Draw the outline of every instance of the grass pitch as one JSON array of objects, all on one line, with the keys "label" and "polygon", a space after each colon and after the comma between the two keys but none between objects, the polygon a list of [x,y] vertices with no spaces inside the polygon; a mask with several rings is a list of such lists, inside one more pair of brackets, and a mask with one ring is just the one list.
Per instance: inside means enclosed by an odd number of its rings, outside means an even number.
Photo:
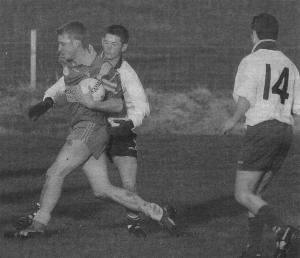
[{"label": "grass pitch", "polygon": [[[2,136],[0,150],[1,159],[0,170],[0,257],[45,258],[84,257],[88,258],[105,257],[164,257],[230,258],[237,257],[246,240],[246,214],[244,209],[236,203],[233,197],[234,171],[236,157],[240,144],[240,137],[234,136],[225,137],[211,136],[174,136],[158,137],[149,135],[139,137],[138,146],[140,150],[139,162],[138,189],[141,196],[148,200],[159,203],[170,203],[178,209],[177,221],[185,235],[178,238],[170,236],[155,223],[144,217],[142,222],[149,235],[146,240],[136,238],[128,234],[126,227],[125,209],[109,201],[101,201],[94,198],[86,179],[79,169],[67,177],[62,197],[54,212],[47,236],[39,239],[23,240],[7,239],[3,238],[3,232],[12,229],[11,224],[16,217],[28,213],[38,199],[44,179],[45,171],[54,159],[65,139],[37,136]],[[293,146],[281,172],[273,182],[265,198],[275,205],[282,205],[282,216],[291,223],[300,226],[300,177],[299,173],[300,161],[299,139],[295,139]],[[266,229],[264,246],[267,256],[273,253],[273,242],[270,232]],[[110,171],[111,181],[119,186],[120,181],[116,171],[112,165]]]}]

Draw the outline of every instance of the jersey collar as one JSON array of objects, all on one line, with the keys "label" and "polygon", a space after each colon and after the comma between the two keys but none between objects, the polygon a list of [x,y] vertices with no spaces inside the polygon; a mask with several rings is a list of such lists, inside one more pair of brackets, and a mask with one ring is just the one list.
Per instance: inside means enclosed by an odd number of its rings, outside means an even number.
[{"label": "jersey collar", "polygon": [[[119,69],[121,67],[123,60],[123,59],[122,55],[121,55],[118,61],[115,65],[114,67],[115,69]],[[102,51],[101,55],[102,59],[104,57],[104,53]],[[104,59],[105,61],[105,58]]]},{"label": "jersey collar", "polygon": [[251,52],[252,53],[260,49],[277,50],[278,50],[278,47],[276,45],[276,41],[272,39],[263,39],[265,40],[261,40],[256,43],[253,48]]},{"label": "jersey collar", "polygon": [[120,58],[116,65],[115,64],[115,69],[119,69],[121,66],[123,61],[123,57],[121,55]]}]

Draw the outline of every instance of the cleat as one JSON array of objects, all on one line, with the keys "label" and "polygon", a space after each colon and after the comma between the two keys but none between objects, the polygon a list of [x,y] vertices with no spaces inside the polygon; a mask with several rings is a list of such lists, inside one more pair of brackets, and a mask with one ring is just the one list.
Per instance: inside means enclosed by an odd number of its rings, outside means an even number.
[{"label": "cleat", "polygon": [[40,207],[40,204],[38,203],[37,202],[35,210],[30,214],[23,216],[17,219],[17,220],[14,224],[15,229],[19,231],[20,231],[27,228],[32,224],[34,216],[35,216]]},{"label": "cleat", "polygon": [[159,222],[160,225],[165,228],[172,234],[179,236],[179,231],[178,233],[177,227],[174,220],[176,214],[176,210],[172,207],[167,206],[163,208],[163,214],[161,219]]},{"label": "cleat", "polygon": [[43,236],[45,235],[45,231],[46,225],[45,225],[34,220],[30,226],[22,230],[18,231],[13,234],[14,238],[25,239],[37,237]]},{"label": "cleat", "polygon": [[291,226],[287,226],[287,228],[283,231],[281,233],[277,238],[276,243],[276,250],[274,256],[274,258],[286,258],[288,254],[293,248],[293,247],[297,247],[294,245],[295,240],[298,238],[299,234],[299,230]]},{"label": "cleat", "polygon": [[24,239],[34,238],[46,235],[44,231],[30,230],[25,230],[27,229],[19,231],[18,231],[13,234],[14,239],[15,238],[22,239]]},{"label": "cleat", "polygon": [[130,211],[128,211],[127,216],[127,228],[129,233],[134,235],[135,237],[140,238],[144,238],[144,240],[147,236],[146,232],[143,229],[140,224],[141,219],[139,215],[134,212]]},{"label": "cleat", "polygon": [[128,225],[128,232],[138,238],[142,238],[146,239],[147,235],[146,233],[141,227],[139,223],[132,225]]}]

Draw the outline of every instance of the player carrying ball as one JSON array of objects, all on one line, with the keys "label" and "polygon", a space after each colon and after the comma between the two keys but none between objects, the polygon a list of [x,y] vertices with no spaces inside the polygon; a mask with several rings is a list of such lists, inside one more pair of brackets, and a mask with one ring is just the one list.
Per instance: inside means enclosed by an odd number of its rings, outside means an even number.
[{"label": "player carrying ball", "polygon": [[[109,198],[131,210],[141,212],[153,219],[157,221],[171,232],[175,231],[175,224],[173,220],[170,216],[167,208],[163,208],[156,204],[147,202],[142,199],[136,194],[130,191],[112,185],[109,181],[106,162],[105,149],[107,145],[109,137],[107,130],[107,124],[105,112],[96,110],[90,109],[75,101],[80,91],[74,90],[80,81],[87,78],[97,78],[102,72],[104,61],[101,56],[96,54],[92,47],[88,43],[88,33],[86,27],[80,22],[75,21],[65,24],[57,30],[59,59],[63,63],[64,71],[64,80],[66,88],[65,94],[70,106],[71,131],[65,143],[54,162],[47,171],[45,184],[44,184],[40,198],[40,207],[29,226],[15,233],[15,236],[24,238],[40,235],[44,233],[45,229],[51,218],[51,214],[59,199],[61,194],[64,178],[79,166],[83,166],[83,170],[88,179],[96,197],[102,198],[105,197]],[[112,83],[117,85],[114,91],[108,93],[107,100],[105,106],[106,112],[114,113],[120,113],[124,106],[122,88],[118,76],[111,76],[117,80]],[[42,102],[42,106],[48,107],[49,97]],[[109,70],[107,75],[111,75],[113,71]]]},{"label": "player carrying ball", "polygon": [[247,247],[240,258],[262,257],[262,237],[264,224],[268,226],[274,233],[276,240],[276,249],[274,257],[278,258],[286,257],[300,231],[288,225],[279,217],[276,209],[262,199],[261,194],[273,177],[279,170],[288,153],[292,139],[292,126],[294,122],[293,114],[300,115],[300,80],[299,73],[294,63],[281,52],[276,45],[279,27],[278,22],[274,16],[264,13],[254,17],[251,23],[253,47],[252,53],[246,56],[239,65],[235,81],[233,95],[237,105],[234,115],[225,122],[222,127],[222,133],[228,133],[245,114],[247,128],[237,165],[235,192],[236,200],[249,210],[248,225],[249,229]]}]

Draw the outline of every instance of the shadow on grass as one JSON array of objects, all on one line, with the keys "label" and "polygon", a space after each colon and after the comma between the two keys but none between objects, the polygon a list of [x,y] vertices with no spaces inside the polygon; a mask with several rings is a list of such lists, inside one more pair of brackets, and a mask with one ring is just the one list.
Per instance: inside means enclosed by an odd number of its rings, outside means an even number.
[{"label": "shadow on grass", "polygon": [[4,170],[0,171],[0,179],[13,178],[17,178],[29,176],[34,177],[44,176],[46,173],[47,169],[43,168],[37,168],[33,169],[29,169],[11,170]]},{"label": "shadow on grass", "polygon": [[216,218],[231,217],[237,216],[246,211],[246,209],[239,205],[234,198],[234,196],[229,195],[227,196],[222,196],[219,198],[210,200],[197,204],[190,205],[186,206],[178,207],[178,212],[177,219],[178,223],[183,224],[189,225],[194,224],[203,224],[207,223]]},{"label": "shadow on grass", "polygon": [[[185,232],[197,225],[204,225],[216,219],[221,218],[232,218],[246,212],[246,209],[244,208],[235,201],[234,197],[230,195],[231,196],[223,196],[219,198],[206,201],[198,204],[177,206],[175,207],[177,210],[177,214],[175,218],[179,231],[182,232],[182,236],[186,236],[190,234]],[[157,233],[162,230],[158,223],[150,219],[146,219],[143,223],[146,227],[149,234],[153,234]]]},{"label": "shadow on grass", "polygon": [[105,209],[110,209],[110,206],[116,204],[112,201],[108,200],[97,200],[96,197],[94,202],[81,202],[74,204],[75,203],[64,205],[58,205],[54,211],[53,216],[58,217],[67,217],[71,218],[75,220],[89,219],[98,213]]},{"label": "shadow on grass", "polygon": [[[37,201],[39,198],[41,191],[41,189],[34,189],[30,190],[26,190],[15,192],[6,193],[2,193],[0,196],[0,203],[3,204],[18,204],[22,203],[22,204],[26,201]],[[63,191],[62,195],[67,194],[73,194],[78,193],[83,190],[90,189],[90,186],[86,185],[88,186],[72,187],[64,188]]]},{"label": "shadow on grass", "polygon": [[[109,209],[111,204],[114,202],[108,201],[97,200],[93,202],[83,202],[75,203],[64,205],[58,205],[55,209],[53,213],[53,217],[59,217],[57,218],[66,217],[76,220],[79,220],[90,219],[96,215],[98,213],[104,210],[105,209]],[[22,214],[17,214],[14,216],[9,217],[0,219],[0,228],[6,225],[13,225],[17,220],[20,216],[26,216],[26,215],[31,213],[33,211],[28,209],[28,213]],[[119,225],[111,225],[111,228],[119,227]]]},{"label": "shadow on grass", "polygon": [[[201,225],[206,224],[218,218],[230,217],[231,218],[241,214],[246,211],[246,210],[235,201],[234,197],[230,195],[231,196],[223,196],[219,198],[210,200],[197,204],[180,206],[176,207],[177,211],[176,221],[180,230],[185,231],[191,228],[195,225]],[[75,220],[90,219],[100,212],[104,209],[110,209],[110,205],[117,205],[109,200],[96,200],[92,202],[79,202],[80,203],[75,203],[64,205],[58,205],[54,211],[53,216],[58,217],[68,217]],[[30,198],[37,200],[38,195],[40,191],[36,190],[31,192],[25,191],[12,194],[1,195],[0,200],[3,203],[19,203]],[[153,234],[161,231],[161,227],[156,222],[149,219],[144,219],[143,223],[145,226],[149,234]],[[125,219],[123,223],[110,223],[105,225],[101,225],[101,227],[114,229],[115,228],[123,227],[125,223]],[[63,191],[69,194],[77,193],[81,190],[88,188],[89,187],[78,187],[74,188],[68,188]],[[4,225],[8,223],[12,223],[17,217],[13,217],[0,220],[0,226]],[[116,214],[112,214],[112,216],[119,216]],[[18,215],[24,215],[23,213]]]}]

